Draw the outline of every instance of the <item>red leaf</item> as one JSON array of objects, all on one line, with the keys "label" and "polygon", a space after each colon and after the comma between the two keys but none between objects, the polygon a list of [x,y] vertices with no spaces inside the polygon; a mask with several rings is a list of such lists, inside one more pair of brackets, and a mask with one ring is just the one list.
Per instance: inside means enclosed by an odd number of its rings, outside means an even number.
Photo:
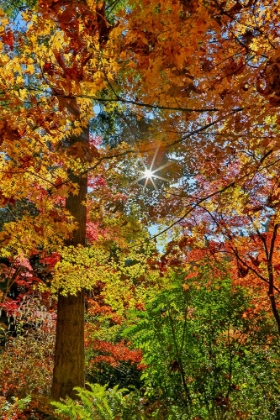
[{"label": "red leaf", "polygon": [[2,34],[2,39],[4,43],[4,44],[9,45],[9,48],[10,46],[11,50],[13,50],[14,42],[14,35],[12,31],[8,30],[7,30],[3,36]]},{"label": "red leaf", "polygon": [[276,271],[280,271],[280,264],[276,264],[275,266],[274,264],[274,268]]}]

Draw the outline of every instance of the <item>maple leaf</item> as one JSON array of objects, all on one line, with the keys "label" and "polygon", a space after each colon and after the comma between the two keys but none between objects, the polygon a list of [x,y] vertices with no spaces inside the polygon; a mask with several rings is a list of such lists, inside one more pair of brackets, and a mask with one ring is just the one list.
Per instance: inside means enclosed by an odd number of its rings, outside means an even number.
[{"label": "maple leaf", "polygon": [[5,44],[9,46],[11,50],[13,50],[14,44],[14,34],[9,28],[8,31],[7,29],[3,35],[1,35],[1,36],[4,43]]},{"label": "maple leaf", "polygon": [[92,162],[93,158],[99,157],[100,155],[96,147],[93,145],[90,146],[89,144],[81,142],[77,142],[71,146],[67,149],[67,153],[69,157],[70,156],[75,159],[80,159],[83,163],[88,162]]}]

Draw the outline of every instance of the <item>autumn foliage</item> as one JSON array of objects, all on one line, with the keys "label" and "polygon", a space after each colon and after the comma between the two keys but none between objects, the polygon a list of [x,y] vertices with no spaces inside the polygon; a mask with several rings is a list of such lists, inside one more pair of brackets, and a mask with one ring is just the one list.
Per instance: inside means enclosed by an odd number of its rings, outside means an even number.
[{"label": "autumn foliage", "polygon": [[[232,378],[232,372],[223,373],[221,391],[212,395],[197,382],[198,371],[185,380],[186,353],[178,358],[178,339],[187,348],[185,327],[189,321],[194,337],[202,327],[196,317],[200,305],[190,302],[187,319],[181,292],[195,300],[195,289],[215,296],[214,279],[227,280],[226,292],[233,300],[238,294],[241,307],[234,303],[231,315],[219,307],[216,314],[219,336],[207,329],[208,338],[214,346],[226,341],[219,310],[228,320],[228,358],[240,357],[230,350],[231,345],[249,353],[257,342],[260,356],[264,351],[261,333],[274,347],[274,337],[280,333],[279,294],[280,257],[279,228],[280,224],[279,147],[280,63],[279,0],[138,0],[37,0],[17,0],[11,6],[0,0],[0,282],[1,328],[5,350],[1,355],[10,375],[4,380],[2,395],[10,401],[12,396],[24,397],[26,393],[48,393],[54,364],[52,396],[56,399],[68,395],[75,397],[74,386],[84,386],[84,374],[97,378],[97,371],[113,377],[116,385],[117,369],[130,369],[139,389],[145,381],[145,397],[161,401],[159,410],[167,416],[162,400],[173,397],[181,385],[183,405],[194,418],[206,418],[205,412],[190,413],[193,399],[212,399],[207,414],[223,416],[223,410],[230,410],[230,395],[241,388]],[[163,366],[160,358],[154,359],[145,343],[125,334],[136,312],[142,321],[147,316],[151,325],[157,325],[167,346],[176,347],[165,368],[166,389],[161,388],[161,373],[155,373],[151,366]],[[20,377],[35,364],[35,352],[41,356],[40,374],[19,391],[15,383],[15,360],[23,360],[29,337],[32,343]],[[173,304],[159,316],[152,308],[166,292]],[[212,363],[211,355],[201,352],[189,336],[193,351]],[[264,319],[265,331],[256,323],[250,327],[247,320]],[[273,356],[266,356],[268,372],[273,371]],[[178,307],[171,291],[176,282],[178,289]],[[150,370],[154,382],[149,383],[144,369]],[[42,375],[49,375],[49,382],[42,388]],[[242,418],[246,410],[235,410],[234,415]],[[54,325],[56,321],[56,344],[53,357]],[[168,344],[167,331],[171,334],[173,342]],[[205,293],[197,292],[203,302]],[[205,281],[206,266],[210,277]],[[224,276],[224,266],[231,276]]]}]

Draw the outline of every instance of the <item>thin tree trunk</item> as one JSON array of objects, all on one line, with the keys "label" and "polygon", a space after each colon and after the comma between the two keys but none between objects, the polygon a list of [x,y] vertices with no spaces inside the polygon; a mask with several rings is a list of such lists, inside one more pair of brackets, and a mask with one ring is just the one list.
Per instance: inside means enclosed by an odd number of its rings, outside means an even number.
[{"label": "thin tree trunk", "polygon": [[[52,398],[56,400],[69,396],[73,398],[76,394],[73,388],[78,386],[83,388],[85,375],[84,336],[84,291],[80,291],[74,297],[73,295],[63,296],[59,293],[58,300],[56,336],[52,390]],[[78,196],[70,194],[66,201],[66,208],[72,215],[78,224],[78,228],[74,231],[72,240],[67,243],[67,245],[76,245],[80,244],[85,245],[86,233],[86,207],[82,203],[86,201],[87,185],[87,176],[75,176],[69,170],[69,176],[72,181],[78,184],[79,188]],[[71,145],[77,142],[88,142],[88,128],[77,138],[70,139]]]},{"label": "thin tree trunk", "polygon": [[267,257],[269,285],[268,294],[270,301],[272,311],[276,322],[279,335],[280,335],[280,317],[275,297],[274,282],[273,260],[275,244],[277,236],[277,232],[279,228],[279,224],[274,225],[273,235],[271,241],[270,249],[269,254],[267,252]]}]

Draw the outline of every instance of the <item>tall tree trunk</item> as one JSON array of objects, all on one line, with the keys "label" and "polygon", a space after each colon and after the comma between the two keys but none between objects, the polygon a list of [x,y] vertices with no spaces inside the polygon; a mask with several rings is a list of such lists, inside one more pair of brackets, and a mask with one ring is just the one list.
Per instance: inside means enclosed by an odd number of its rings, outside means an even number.
[{"label": "tall tree trunk", "polygon": [[[73,295],[63,296],[59,293],[58,300],[55,351],[52,390],[52,398],[58,400],[67,396],[73,397],[77,396],[73,388],[78,386],[83,388],[84,384],[85,369],[84,352],[84,291],[80,291],[74,297]],[[68,175],[72,181],[78,184],[79,188],[78,196],[70,194],[66,201],[66,208],[75,219],[78,224],[78,228],[73,233],[72,240],[67,243],[67,245],[76,245],[80,244],[85,245],[86,233],[86,207],[82,203],[86,201],[87,187],[87,176],[75,176],[70,170]],[[83,142],[88,143],[89,135],[88,128],[77,138],[70,139],[71,146],[77,142]]]}]

